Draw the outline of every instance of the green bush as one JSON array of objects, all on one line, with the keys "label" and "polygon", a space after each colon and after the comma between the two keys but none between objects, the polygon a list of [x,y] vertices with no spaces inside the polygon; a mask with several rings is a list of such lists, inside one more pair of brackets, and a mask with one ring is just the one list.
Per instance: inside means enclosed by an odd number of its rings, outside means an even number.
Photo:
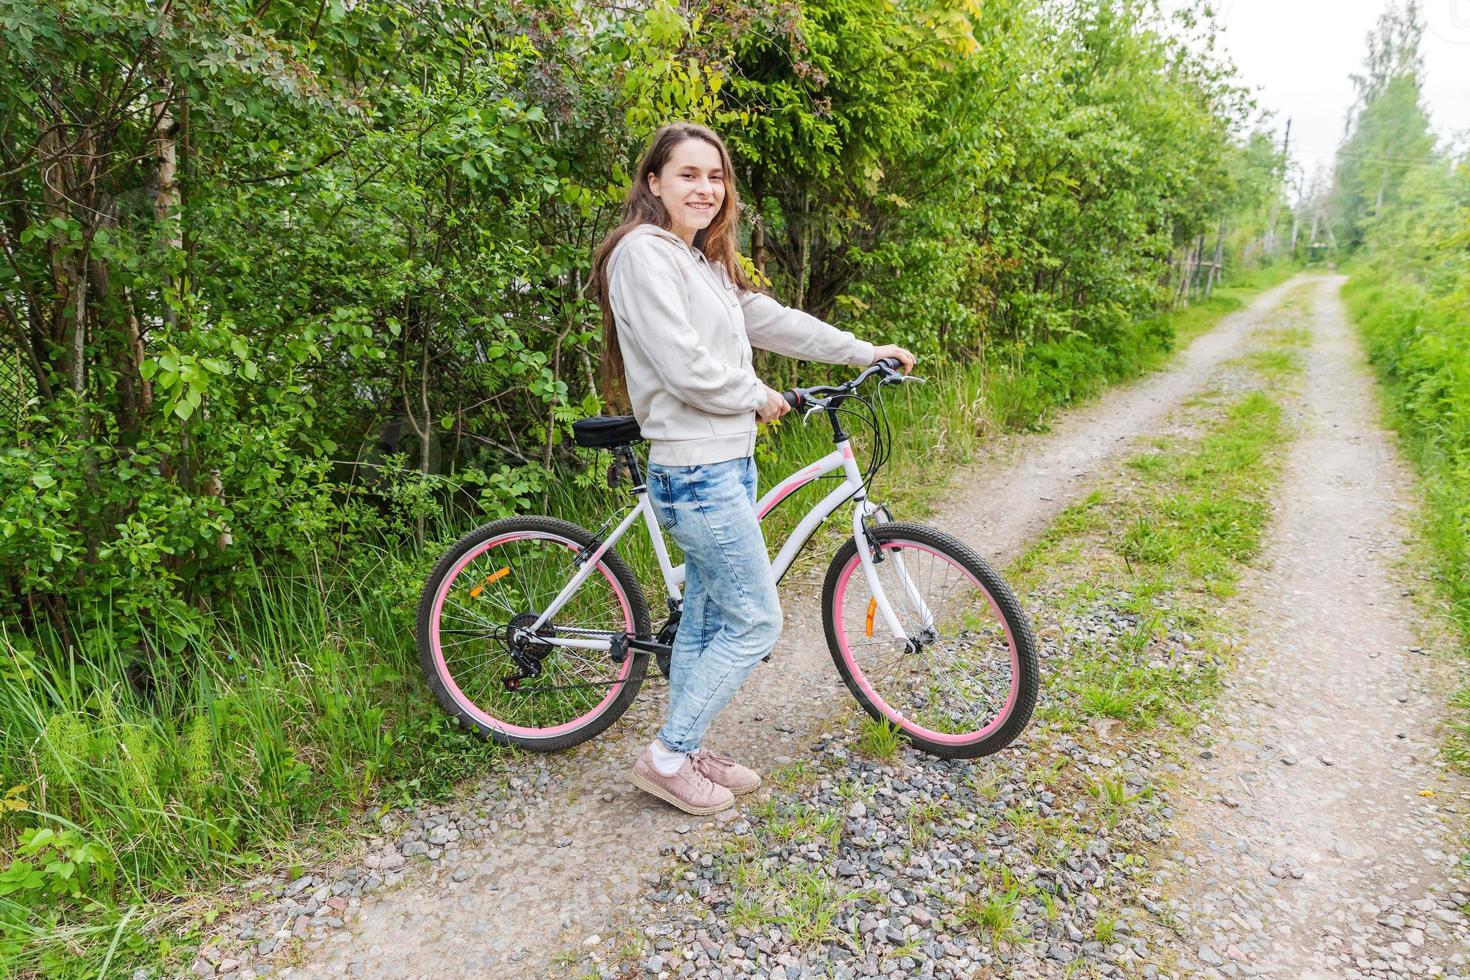
[{"label": "green bush", "polygon": [[[1267,139],[1242,136],[1249,108],[1227,71],[1185,44],[1142,3],[876,5],[852,0],[808,0],[791,8],[665,3],[613,17],[571,2],[325,5],[181,2],[162,13],[144,0],[73,0],[41,5],[0,0],[0,105],[13,107],[3,230],[14,259],[0,267],[0,394],[7,395],[0,498],[0,613],[88,650],[80,624],[104,615],[122,648],[158,642],[175,655],[208,635],[216,606],[245,587],[256,563],[304,573],[303,557],[407,534],[422,542],[448,496],[429,481],[375,478],[344,501],[347,468],[396,454],[421,477],[449,476],[489,514],[544,506],[557,474],[574,465],[565,426],[602,408],[596,388],[598,314],[585,289],[590,252],[615,219],[632,156],[656,124],[678,116],[709,122],[735,151],[751,257],[782,299],[877,340],[909,344],[931,363],[1015,363],[1013,402],[1052,406],[1087,393],[1158,342],[1132,326],[1191,292],[1186,255],[1219,244],[1237,267],[1279,209],[1281,161]],[[54,148],[78,185],[56,196],[40,172],[50,133],[81,125],[91,137]],[[768,357],[761,367],[774,382],[796,376],[794,364]]]}]

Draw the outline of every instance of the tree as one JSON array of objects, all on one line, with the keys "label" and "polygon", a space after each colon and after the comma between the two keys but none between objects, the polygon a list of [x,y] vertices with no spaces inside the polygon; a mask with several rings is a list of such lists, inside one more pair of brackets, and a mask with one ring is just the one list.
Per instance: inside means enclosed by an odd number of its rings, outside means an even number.
[{"label": "tree", "polygon": [[1395,203],[1410,171],[1433,163],[1435,141],[1421,99],[1422,57],[1420,51],[1423,23],[1417,0],[1405,0],[1386,9],[1370,33],[1364,73],[1352,76],[1358,98],[1349,116],[1345,140],[1338,150],[1330,208],[1334,233],[1339,247],[1352,251],[1362,247],[1367,226]]}]

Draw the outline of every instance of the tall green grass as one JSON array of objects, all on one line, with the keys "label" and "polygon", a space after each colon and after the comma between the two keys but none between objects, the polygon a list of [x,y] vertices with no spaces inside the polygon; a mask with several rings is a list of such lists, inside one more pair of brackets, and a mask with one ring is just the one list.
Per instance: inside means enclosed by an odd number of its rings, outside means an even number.
[{"label": "tall green grass", "polygon": [[[177,899],[288,861],[309,860],[305,842],[330,850],[330,832],[351,832],[350,815],[386,805],[448,793],[461,779],[494,770],[501,755],[445,719],[419,676],[412,630],[418,589],[441,549],[478,520],[470,516],[439,527],[422,550],[406,542],[311,558],[309,578],[282,578],[266,568],[215,617],[215,632],[189,648],[154,657],[112,644],[107,622],[79,624],[74,632],[96,641],[66,654],[0,627],[0,974],[95,975],[105,956],[120,962],[167,954],[172,942],[158,928]],[[1132,325],[1102,343],[1079,335],[1051,344],[994,350],[970,364],[919,365],[929,384],[890,388],[884,393],[895,440],[890,464],[872,490],[902,518],[922,516],[956,464],[972,458],[985,437],[1002,430],[1042,426],[1052,411],[1157,365],[1169,355],[1178,323],[1192,335],[1240,304],[1226,295],[1210,306]],[[608,459],[586,456],[584,470],[554,482],[544,502],[549,513],[594,528],[630,501],[625,489],[609,490],[600,478]],[[804,424],[791,415],[763,435],[758,453],[764,486],[831,450],[831,431],[819,416]],[[767,538],[773,549],[829,484],[819,481],[784,503],[768,521]],[[34,843],[43,827],[65,835],[83,873],[61,884],[37,863],[61,847]],[[642,532],[636,529],[621,544],[660,611],[660,580]],[[822,564],[844,531],[831,525],[807,553]],[[861,461],[871,442],[861,426],[850,426]]]},{"label": "tall green grass", "polygon": [[[1434,578],[1457,629],[1463,651],[1470,651],[1470,268],[1450,257],[1429,284],[1412,270],[1384,262],[1360,266],[1342,293],[1362,333],[1370,359],[1384,384],[1391,404],[1389,418],[1401,436],[1401,443],[1420,473],[1425,504],[1422,533],[1432,555]],[[1467,688],[1456,697],[1448,755],[1465,771],[1470,771],[1470,692]]]},{"label": "tall green grass", "polygon": [[[258,575],[255,586],[220,613],[210,642],[174,654],[143,685],[127,680],[138,675],[137,652],[108,645],[106,623],[83,624],[102,644],[68,655],[50,654],[11,632],[0,632],[0,789],[18,804],[0,815],[0,871],[16,860],[40,869],[23,851],[27,833],[46,826],[69,830],[102,852],[111,874],[72,895],[55,893],[51,879],[8,892],[0,883],[0,976],[13,969],[65,976],[105,950],[110,938],[98,923],[120,919],[127,908],[198,891],[291,857],[303,831],[336,828],[370,805],[444,794],[459,780],[495,764],[491,749],[448,722],[426,696],[413,651],[410,561],[381,557],[379,579],[359,573],[297,581]],[[149,943],[147,936],[129,933],[129,944]]]}]

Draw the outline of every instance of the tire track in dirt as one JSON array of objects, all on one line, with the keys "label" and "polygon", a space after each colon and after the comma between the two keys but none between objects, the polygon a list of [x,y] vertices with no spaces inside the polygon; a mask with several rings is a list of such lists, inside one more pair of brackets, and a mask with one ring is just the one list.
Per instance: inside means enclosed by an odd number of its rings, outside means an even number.
[{"label": "tire track in dirt", "polygon": [[1188,947],[1184,957],[1187,975],[1320,978],[1466,976],[1470,926],[1460,909],[1470,892],[1452,834],[1463,833],[1470,786],[1445,770],[1437,755],[1444,705],[1441,681],[1415,636],[1416,610],[1407,585],[1423,585],[1401,569],[1415,503],[1412,475],[1376,414],[1376,392],[1337,295],[1343,277],[1317,279],[1302,394],[1291,406],[1299,432],[1284,471],[1274,523],[1258,570],[1245,578],[1231,620],[1247,625],[1240,664],[1211,723],[1219,742],[1201,754],[1190,800],[1181,810],[1181,838],[1170,877]]},{"label": "tire track in dirt", "polygon": [[[635,705],[614,728],[590,745],[523,767],[544,782],[522,818],[497,827],[490,843],[461,850],[453,866],[437,865],[409,875],[398,888],[365,896],[346,909],[347,925],[279,976],[518,977],[546,974],[557,952],[610,925],[619,909],[637,895],[645,872],[662,864],[659,846],[696,829],[699,822],[640,793],[626,783],[626,770],[661,722],[665,685],[652,675]],[[928,522],[956,534],[996,565],[1009,560],[1062,509],[1079,496],[1088,476],[1138,437],[1150,435],[1173,409],[1204,386],[1221,363],[1238,353],[1251,333],[1269,320],[1295,280],[1269,290],[1199,338],[1164,369],[1061,416],[1049,432],[997,438],[980,460],[957,471]],[[794,571],[781,588],[787,626],[772,662],[758,669],[709,734],[711,747],[760,766],[779,765],[803,754],[824,720],[849,701],[828,655],[818,606],[824,562]]]}]

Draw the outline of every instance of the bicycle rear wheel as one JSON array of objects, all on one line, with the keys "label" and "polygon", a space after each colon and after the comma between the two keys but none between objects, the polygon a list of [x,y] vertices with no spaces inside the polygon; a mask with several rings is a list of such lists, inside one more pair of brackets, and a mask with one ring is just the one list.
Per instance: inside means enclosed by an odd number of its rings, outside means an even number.
[{"label": "bicycle rear wheel", "polygon": [[849,540],[830,563],[823,594],[824,623],[831,656],[851,693],[872,717],[889,721],[917,747],[941,757],[968,758],[992,754],[1014,741],[1029,721],[1039,692],[1039,665],[1030,624],[1011,590],[992,568],[958,539],[935,529],[907,523],[886,523],[871,529],[878,548],[877,572],[881,589],[908,636],[895,638],[877,607],[853,541]]},{"label": "bicycle rear wheel", "polygon": [[602,732],[624,712],[641,686],[648,655],[631,650],[620,664],[608,652],[536,641],[555,638],[598,641],[626,632],[645,637],[651,632],[646,599],[631,569],[612,551],[605,553],[576,593],[529,642],[514,643],[515,630],[529,628],[576,573],[579,552],[593,543],[593,534],[579,526],[552,518],[516,517],[490,523],[464,536],[440,559],[424,587],[418,609],[417,641],[422,669],[441,706],[482,735],[535,751],[551,751],[573,746]]}]

